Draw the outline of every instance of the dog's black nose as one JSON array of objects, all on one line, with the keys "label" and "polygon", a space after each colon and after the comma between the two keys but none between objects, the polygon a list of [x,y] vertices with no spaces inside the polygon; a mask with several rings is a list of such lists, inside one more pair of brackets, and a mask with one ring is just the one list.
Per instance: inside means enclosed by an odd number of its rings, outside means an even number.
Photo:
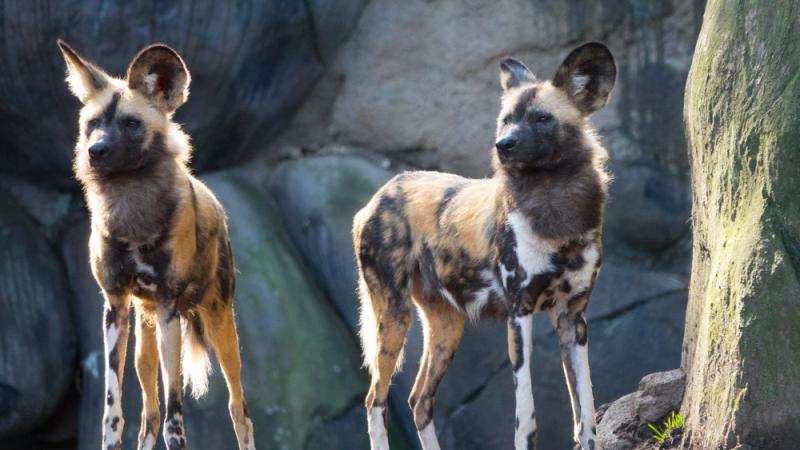
[{"label": "dog's black nose", "polygon": [[97,159],[102,158],[108,153],[109,149],[108,145],[101,142],[99,142],[92,145],[89,149],[89,154],[92,159]]},{"label": "dog's black nose", "polygon": [[498,151],[502,153],[506,153],[513,149],[517,142],[514,138],[506,137],[497,141],[495,145]]}]

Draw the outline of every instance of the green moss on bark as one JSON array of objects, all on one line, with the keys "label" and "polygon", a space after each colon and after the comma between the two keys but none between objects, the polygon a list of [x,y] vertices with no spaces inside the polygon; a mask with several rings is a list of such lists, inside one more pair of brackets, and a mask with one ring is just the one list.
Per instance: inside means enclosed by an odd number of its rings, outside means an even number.
[{"label": "green moss on bark", "polygon": [[797,197],[800,190],[800,48],[795,42],[800,30],[800,4],[793,0],[766,2],[739,0],[710,0],[707,7],[686,90],[685,118],[690,149],[694,195],[693,225],[694,241],[693,269],[682,365],[689,376],[683,409],[691,435],[691,448],[791,448],[791,438],[800,432],[800,386],[794,381],[800,378],[800,250],[800,208]]}]

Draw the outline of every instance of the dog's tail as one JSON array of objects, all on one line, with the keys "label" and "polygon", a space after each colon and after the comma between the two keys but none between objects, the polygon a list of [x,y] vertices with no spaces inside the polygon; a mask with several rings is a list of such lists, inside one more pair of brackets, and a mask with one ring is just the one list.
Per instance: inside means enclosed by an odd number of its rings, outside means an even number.
[{"label": "dog's tail", "polygon": [[182,367],[183,383],[184,389],[190,385],[192,396],[196,399],[203,397],[208,392],[208,381],[211,368],[208,347],[204,337],[203,326],[202,320],[199,314],[195,314],[187,317],[181,317],[182,341]]},{"label": "dog's tail", "polygon": [[361,342],[363,359],[363,366],[367,368],[372,375],[375,369],[375,360],[377,348],[377,319],[374,312],[372,302],[365,282],[362,276],[359,276],[359,282],[358,291],[361,302],[359,327],[359,337]]}]

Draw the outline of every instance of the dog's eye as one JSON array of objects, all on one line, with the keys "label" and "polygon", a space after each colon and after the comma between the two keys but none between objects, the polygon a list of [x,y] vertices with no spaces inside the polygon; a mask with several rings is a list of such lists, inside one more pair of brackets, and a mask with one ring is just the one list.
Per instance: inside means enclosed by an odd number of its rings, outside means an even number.
[{"label": "dog's eye", "polygon": [[505,125],[507,125],[511,123],[513,118],[512,117],[511,115],[506,115],[508,116],[503,117],[502,122]]},{"label": "dog's eye", "polygon": [[87,122],[88,129],[89,128],[96,128],[99,124],[99,119],[95,118],[91,119]]},{"label": "dog's eye", "polygon": [[540,114],[536,116],[535,121],[539,123],[545,123],[549,122],[553,120],[553,116],[550,114]]},{"label": "dog's eye", "polygon": [[141,121],[137,119],[126,119],[125,122],[125,127],[130,129],[134,129],[138,128],[141,124]]}]

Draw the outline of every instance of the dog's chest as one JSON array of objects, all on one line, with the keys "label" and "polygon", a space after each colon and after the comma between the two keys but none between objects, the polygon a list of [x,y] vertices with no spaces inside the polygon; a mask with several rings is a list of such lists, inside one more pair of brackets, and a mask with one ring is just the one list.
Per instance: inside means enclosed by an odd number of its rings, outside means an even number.
[{"label": "dog's chest", "polygon": [[512,307],[531,312],[548,308],[558,301],[585,294],[591,288],[600,260],[600,249],[595,230],[585,236],[568,242],[555,242],[543,239],[533,233],[532,228],[523,215],[517,212],[511,212],[508,217],[506,230],[500,245],[497,272]]},{"label": "dog's chest", "polygon": [[132,245],[130,249],[130,258],[132,262],[132,275],[136,290],[155,294],[159,284],[163,285],[167,269],[160,251],[155,250],[151,247],[147,245]]},{"label": "dog's chest", "polygon": [[169,252],[160,245],[149,242],[144,244],[127,241],[106,239],[103,249],[102,256],[98,262],[100,266],[104,285],[106,289],[112,292],[127,292],[143,298],[154,299],[159,291],[168,288],[170,257]]}]

